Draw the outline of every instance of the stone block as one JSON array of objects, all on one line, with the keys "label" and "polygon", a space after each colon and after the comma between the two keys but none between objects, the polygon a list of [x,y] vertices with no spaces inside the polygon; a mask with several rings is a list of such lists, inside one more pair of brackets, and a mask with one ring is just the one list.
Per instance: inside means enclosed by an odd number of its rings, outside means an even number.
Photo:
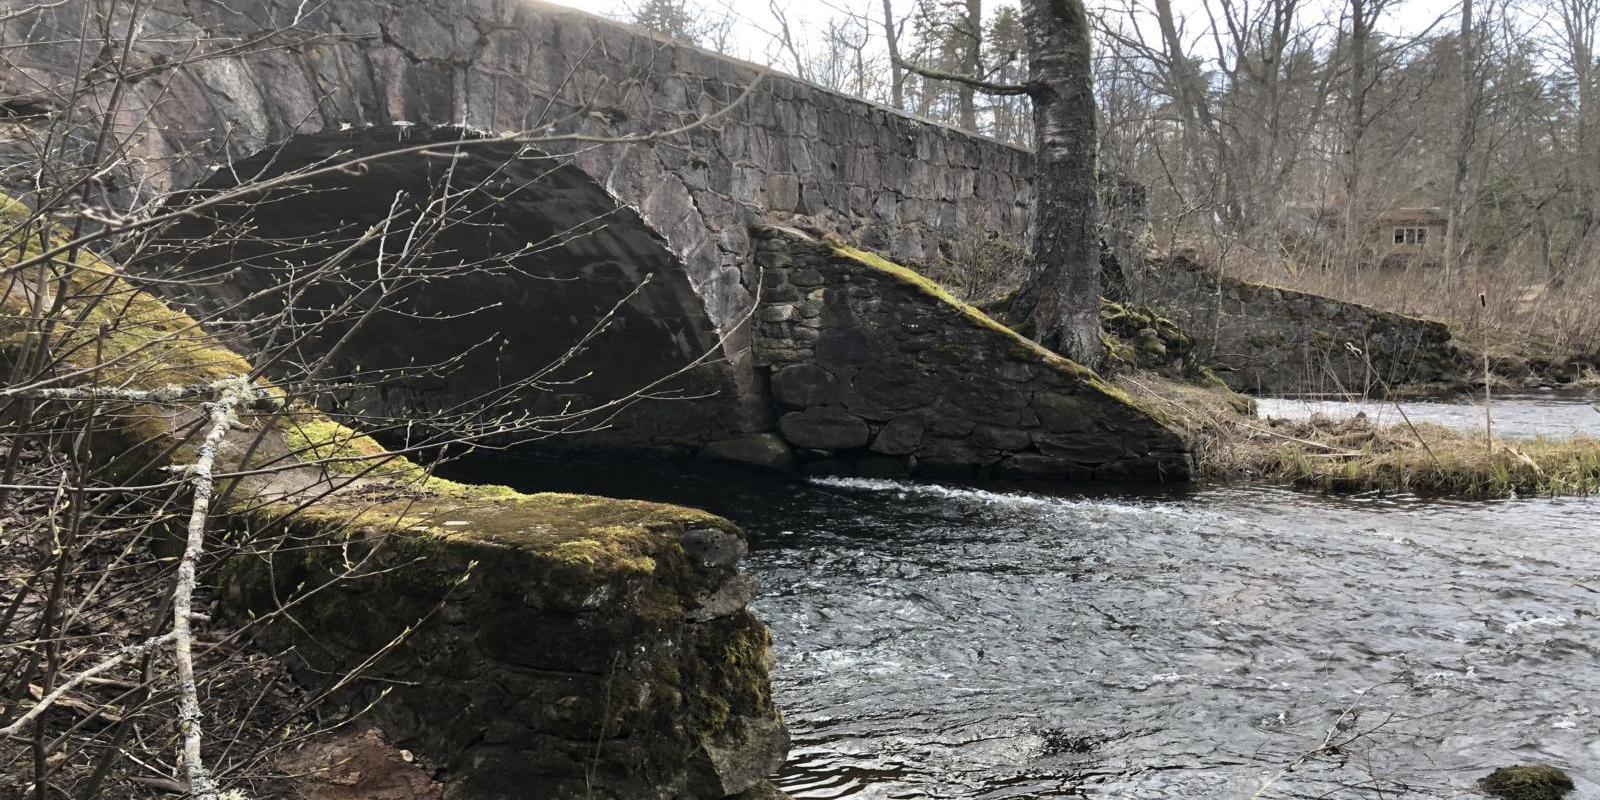
[{"label": "stone block", "polygon": [[892,419],[881,428],[873,440],[871,449],[875,452],[887,455],[899,456],[913,454],[919,449],[923,441],[926,425],[920,416],[910,415]]},{"label": "stone block", "polygon": [[798,177],[792,174],[777,174],[767,176],[765,181],[766,199],[766,204],[769,210],[781,212],[793,212],[798,209],[800,201],[800,183]]},{"label": "stone block", "polygon": [[1051,433],[1071,433],[1087,431],[1094,427],[1094,421],[1082,403],[1074,396],[1068,394],[1053,392],[1040,392],[1033,398],[1032,407],[1038,417],[1040,425]]},{"label": "stone block", "polygon": [[816,268],[807,266],[796,270],[791,273],[789,281],[793,286],[803,289],[808,289],[823,286],[826,278]]},{"label": "stone block", "polygon": [[1083,472],[1083,468],[1066,461],[1038,453],[1018,453],[1005,458],[996,467],[1001,474],[1025,477],[1070,476],[1077,472]]},{"label": "stone block", "polygon": [[1035,432],[1031,435],[1035,445],[1043,455],[1079,464],[1100,464],[1122,457],[1121,441],[1115,438],[1095,435],[1085,432],[1058,434]]},{"label": "stone block", "polygon": [[764,307],[759,311],[759,316],[762,321],[771,323],[791,321],[797,317],[796,308],[791,304],[772,304]]},{"label": "stone block", "polygon": [[777,471],[787,472],[795,469],[795,459],[791,450],[781,437],[770,433],[760,433],[736,439],[713,442],[702,449],[700,455],[702,459],[744,464]]},{"label": "stone block", "polygon": [[895,359],[897,354],[891,352],[883,354],[878,366],[867,365],[855,378],[853,384],[857,394],[865,404],[892,411],[898,411],[921,407],[931,403],[937,395],[936,379],[913,365]]},{"label": "stone block", "polygon": [[826,450],[846,450],[865,446],[871,437],[866,421],[842,409],[831,407],[816,407],[786,414],[779,420],[779,430],[793,446]]},{"label": "stone block", "polygon": [[996,463],[1001,459],[1001,455],[992,450],[978,446],[966,439],[960,439],[937,437],[930,437],[925,440],[921,449],[915,454],[919,468],[979,467]]},{"label": "stone block", "polygon": [[783,405],[796,410],[825,404],[836,399],[838,389],[836,377],[826,369],[813,364],[801,364],[781,369],[772,374],[771,386],[774,399]]},{"label": "stone block", "polygon": [[982,447],[1005,451],[1018,451],[1026,449],[1032,444],[1032,438],[1029,432],[1014,428],[985,424],[975,426],[970,438],[972,442]]}]

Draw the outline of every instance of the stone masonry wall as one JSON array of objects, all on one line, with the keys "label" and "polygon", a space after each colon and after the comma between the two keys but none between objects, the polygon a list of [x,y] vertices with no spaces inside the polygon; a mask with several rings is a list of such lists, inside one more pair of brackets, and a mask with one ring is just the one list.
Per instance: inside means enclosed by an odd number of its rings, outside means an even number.
[{"label": "stone masonry wall", "polygon": [[[246,0],[224,4],[156,0],[139,5],[143,28],[160,34],[136,39],[132,68],[151,68],[124,96],[116,132],[131,143],[127,164],[152,172],[127,176],[116,185],[155,189],[182,188],[201,180],[222,155],[236,160],[298,135],[351,127],[462,126],[488,132],[537,130],[541,136],[619,137],[675,130],[736,103],[729,113],[672,137],[619,145],[556,138],[538,143],[542,150],[573,153],[576,163],[663,234],[719,327],[743,318],[754,292],[748,268],[748,225],[802,215],[872,249],[912,262],[934,258],[942,244],[969,230],[1020,238],[1028,225],[1030,154],[775,73],[609,20],[534,0]],[[0,23],[0,41],[12,55],[0,70],[0,97],[49,108],[53,96],[70,96],[79,64],[74,41],[89,0],[70,0]],[[219,54],[271,31],[270,44]],[[107,97],[82,97],[79,112],[110,105]]]},{"label": "stone masonry wall", "polygon": [[1448,384],[1471,372],[1444,324],[1306,293],[1223,277],[1184,258],[1148,261],[1142,284],[1145,301],[1178,323],[1195,340],[1200,357],[1234,390],[1263,394],[1315,392],[1382,392],[1386,386]]},{"label": "stone masonry wall", "polygon": [[[916,273],[860,251],[816,241],[794,231],[771,227],[756,230],[756,263],[762,271],[763,290],[754,349],[757,365],[769,375],[778,430],[745,443],[745,454],[787,446],[808,471],[884,475],[927,474],[962,476],[1062,476],[1078,479],[1187,479],[1191,466],[1185,443],[1163,422],[1088,371],[1041,348],[958,301]],[[742,453],[725,451],[712,454],[734,458]]]}]

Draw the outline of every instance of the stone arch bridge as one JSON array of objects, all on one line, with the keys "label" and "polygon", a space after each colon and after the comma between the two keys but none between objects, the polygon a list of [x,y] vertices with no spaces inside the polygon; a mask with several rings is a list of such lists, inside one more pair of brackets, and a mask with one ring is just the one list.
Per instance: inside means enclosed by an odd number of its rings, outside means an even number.
[{"label": "stone arch bridge", "polygon": [[[380,313],[340,353],[340,370],[439,364],[439,369],[354,390],[347,402],[398,416],[454,409],[466,398],[513,390],[528,411],[556,417],[551,430],[586,430],[584,441],[630,448],[673,448],[770,466],[881,472],[1015,473],[1096,477],[1183,478],[1190,472],[1185,444],[1163,424],[1087,371],[1021,340],[909,272],[838,241],[908,263],[928,262],[965,235],[1024,238],[1031,199],[1028,153],[588,15],[530,0],[154,0],[101,27],[96,3],[71,0],[1,22],[0,98],[20,125],[49,112],[105,121],[128,150],[111,196],[173,192],[178,199],[347,157],[410,150],[349,171],[294,182],[265,202],[216,206],[173,232],[179,246],[130,265],[132,271],[212,274],[210,297],[179,300],[248,310],[251,294],[343,242],[328,230],[355,231],[389,213],[397,195],[423,199],[462,185],[466,223],[431,244],[439,265],[496,262],[465,280],[435,280],[406,290],[406,314]],[[77,39],[87,13],[114,41],[136,26],[114,115],[108,56],[88,67],[86,91],[67,104],[82,69]],[[307,302],[317,308],[371,290],[358,280]],[[247,240],[214,235],[243,221],[255,235]],[[782,226],[832,231],[826,243]],[[494,138],[506,130],[532,132],[521,144]],[[618,402],[643,385],[653,400]],[[596,411],[563,421],[562,408]],[[21,159],[12,141],[4,159]]]}]

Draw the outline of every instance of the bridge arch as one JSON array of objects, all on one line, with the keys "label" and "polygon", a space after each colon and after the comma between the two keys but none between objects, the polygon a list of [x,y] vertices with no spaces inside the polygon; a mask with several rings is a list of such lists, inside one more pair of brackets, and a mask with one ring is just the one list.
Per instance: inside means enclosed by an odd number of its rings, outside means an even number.
[{"label": "bridge arch", "polygon": [[[273,354],[286,347],[285,362],[304,367],[332,354],[323,376],[360,375],[332,401],[378,430],[416,420],[532,415],[544,421],[509,442],[556,433],[586,433],[586,443],[642,448],[698,445],[740,431],[751,404],[735,375],[736,352],[688,278],[682,260],[635,210],[618,203],[602,185],[567,160],[512,141],[481,138],[459,128],[385,126],[297,135],[219,170],[175,201],[215,203],[173,227],[132,268],[147,275],[184,280],[174,298],[253,325],[238,328],[244,351]],[[217,203],[215,198],[243,185],[272,186]]]}]

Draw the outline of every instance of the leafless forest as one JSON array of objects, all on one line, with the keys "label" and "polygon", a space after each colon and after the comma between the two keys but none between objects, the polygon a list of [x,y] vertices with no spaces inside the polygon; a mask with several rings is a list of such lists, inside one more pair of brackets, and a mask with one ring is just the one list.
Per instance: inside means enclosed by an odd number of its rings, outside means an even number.
[{"label": "leafless forest", "polygon": [[[1588,352],[1600,347],[1600,329],[1580,300],[1594,291],[1600,156],[1597,151],[1595,43],[1600,7],[1594,0],[1471,0],[1425,9],[1415,0],[1264,0],[1242,3],[1225,0],[1107,0],[1091,3],[1100,167],[1147,186],[1153,248],[1194,250],[1227,273],[1441,319],[1508,352]],[[1026,78],[1026,34],[1015,5],[981,0],[836,0],[828,27],[803,38],[786,23],[783,3],[771,3],[778,67],[825,86],[1028,148],[1032,133],[1027,96],[990,96],[967,85],[928,78],[937,72],[1006,85]],[[658,32],[726,50],[737,12],[710,3],[654,0],[633,5],[629,20]],[[1385,258],[1392,221],[1403,209],[1437,219],[1433,245],[1422,259]]]}]

